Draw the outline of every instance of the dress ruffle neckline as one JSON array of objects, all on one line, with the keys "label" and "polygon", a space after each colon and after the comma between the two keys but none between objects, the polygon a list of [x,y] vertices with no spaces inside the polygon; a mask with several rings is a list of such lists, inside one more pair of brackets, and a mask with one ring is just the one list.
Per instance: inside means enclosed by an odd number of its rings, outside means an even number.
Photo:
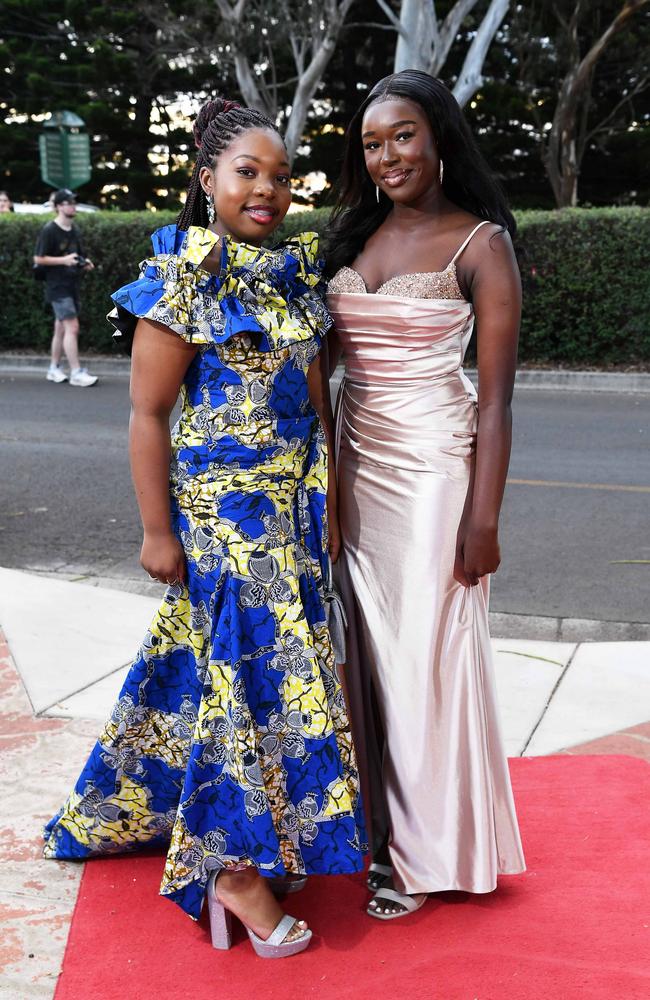
[{"label": "dress ruffle neckline", "polygon": [[[113,293],[114,309],[107,318],[116,328],[116,337],[130,342],[138,319],[145,318],[161,323],[190,343],[203,347],[222,343],[243,333],[255,335],[257,349],[264,351],[285,348],[295,343],[322,337],[331,324],[324,300],[321,263],[318,256],[318,234],[311,232],[299,233],[271,249],[235,241],[231,236],[220,237],[207,229],[193,225],[186,232],[171,224],[158,230],[152,236],[153,256],[142,262],[138,279]],[[221,248],[219,270],[214,272],[204,266],[205,259],[219,244]]]}]

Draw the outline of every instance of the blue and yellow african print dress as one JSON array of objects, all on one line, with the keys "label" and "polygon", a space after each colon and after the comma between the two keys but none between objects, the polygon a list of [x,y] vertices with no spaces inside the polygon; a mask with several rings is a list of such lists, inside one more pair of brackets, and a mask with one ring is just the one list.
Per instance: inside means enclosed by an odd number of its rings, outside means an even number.
[{"label": "blue and yellow african print dress", "polygon": [[169,844],[161,891],[195,918],[200,914],[207,881],[213,869],[250,863],[266,875],[352,872],[362,868],[363,835],[356,765],[341,689],[337,679],[323,605],[323,567],[326,550],[326,454],[320,422],[309,400],[306,374],[329,322],[320,294],[316,235],[303,234],[270,251],[222,239],[219,275],[200,266],[219,239],[206,229],[192,228],[186,233],[169,226],[153,234],[154,257],[143,263],[140,279],[114,293],[116,325],[126,332],[140,316],[161,322],[198,348],[181,388],[182,414],[172,433],[171,499],[173,524],[187,557],[187,585],[169,587],[133,664],[112,713],[66,805],[46,827],[46,857],[77,858]]}]

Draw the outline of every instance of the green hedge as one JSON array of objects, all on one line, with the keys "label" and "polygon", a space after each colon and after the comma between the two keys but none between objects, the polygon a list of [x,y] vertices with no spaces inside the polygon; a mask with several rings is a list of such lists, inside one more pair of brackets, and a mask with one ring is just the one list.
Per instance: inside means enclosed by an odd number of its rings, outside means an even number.
[{"label": "green hedge", "polygon": [[[650,361],[650,208],[610,208],[518,213],[519,247],[524,289],[524,307],[520,356],[522,362],[580,367],[587,366],[644,364]],[[96,262],[96,270],[83,279],[82,306],[82,350],[111,352],[111,330],[104,317],[109,307],[108,293],[137,276],[137,263],[149,253],[151,231],[174,220],[169,213],[80,213],[78,220],[89,256]],[[51,334],[51,314],[42,299],[42,286],[31,277],[31,256],[38,231],[49,216],[0,216],[0,350],[46,350]],[[327,217],[326,209],[289,215],[278,234],[281,238],[304,229],[323,230]]]},{"label": "green hedge", "polygon": [[518,214],[524,299],[520,356],[522,362],[547,363],[576,367],[646,364],[650,359],[650,208],[620,208],[578,209],[549,212],[535,211]]}]

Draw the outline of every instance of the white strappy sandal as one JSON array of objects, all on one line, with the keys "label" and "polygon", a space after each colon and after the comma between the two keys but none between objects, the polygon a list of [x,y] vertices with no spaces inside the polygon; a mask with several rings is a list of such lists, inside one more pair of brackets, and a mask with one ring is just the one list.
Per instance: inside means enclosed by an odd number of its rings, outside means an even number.
[{"label": "white strappy sandal", "polygon": [[388,886],[392,878],[393,871],[391,866],[385,865],[374,862],[369,866],[366,882],[368,889],[374,893],[380,889]]},{"label": "white strappy sandal", "polygon": [[366,911],[368,915],[381,920],[390,920],[406,916],[416,911],[422,907],[426,901],[428,897],[427,893],[412,895],[404,894],[390,888],[381,888],[374,894],[372,902],[381,902],[382,900],[399,904],[404,909],[390,913],[383,913],[373,908],[369,905]]}]

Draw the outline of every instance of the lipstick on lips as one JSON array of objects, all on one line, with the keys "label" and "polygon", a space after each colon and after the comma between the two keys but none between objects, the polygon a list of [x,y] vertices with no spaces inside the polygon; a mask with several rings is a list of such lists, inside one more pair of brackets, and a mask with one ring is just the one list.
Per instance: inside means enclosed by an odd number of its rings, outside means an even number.
[{"label": "lipstick on lips", "polygon": [[252,206],[246,206],[244,210],[253,220],[260,225],[268,225],[273,222],[274,219],[277,214],[277,210],[267,205],[254,205]]},{"label": "lipstick on lips", "polygon": [[392,170],[391,170],[382,175],[382,180],[385,185],[392,188],[398,187],[405,183],[411,173],[411,169],[401,168],[397,168]]}]

